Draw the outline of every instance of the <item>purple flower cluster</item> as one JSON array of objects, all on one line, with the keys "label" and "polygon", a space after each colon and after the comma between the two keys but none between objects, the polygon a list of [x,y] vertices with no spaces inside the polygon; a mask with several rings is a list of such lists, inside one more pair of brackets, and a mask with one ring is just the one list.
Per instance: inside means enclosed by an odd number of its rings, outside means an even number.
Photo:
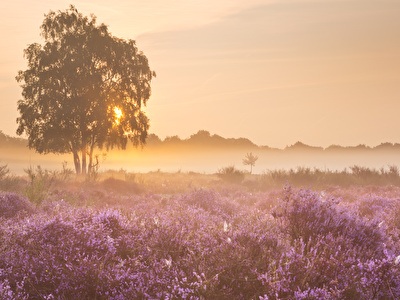
[{"label": "purple flower cluster", "polygon": [[[206,189],[175,196],[147,195],[132,197],[129,205],[111,208],[73,207],[63,201],[49,203],[26,214],[12,213],[0,219],[0,299],[307,299],[398,299],[400,295],[400,270],[399,217],[390,212],[397,208],[396,201],[388,196],[377,198],[362,196],[352,203],[345,203],[324,193],[286,188],[283,192],[270,194],[228,193],[221,194]],[[29,210],[10,201],[19,195],[0,195],[0,207],[15,207],[12,212]],[[367,204],[374,205],[375,212],[366,209]],[[270,209],[265,203],[278,203]]]},{"label": "purple flower cluster", "polygon": [[10,218],[29,213],[33,211],[34,207],[26,198],[14,193],[0,192],[0,218]]}]

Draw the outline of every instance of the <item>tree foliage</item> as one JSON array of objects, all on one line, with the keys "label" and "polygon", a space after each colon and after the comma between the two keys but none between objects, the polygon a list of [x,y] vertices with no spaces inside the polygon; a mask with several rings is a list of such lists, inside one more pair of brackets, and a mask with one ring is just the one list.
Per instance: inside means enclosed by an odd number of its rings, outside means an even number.
[{"label": "tree foliage", "polygon": [[252,173],[252,167],[255,166],[256,161],[258,160],[258,156],[252,154],[252,152],[249,153],[248,152],[243,160],[243,164],[246,165],[250,165],[251,168],[250,173]]},{"label": "tree foliage", "polygon": [[[136,46],[135,41],[121,39],[112,35],[105,24],[96,25],[96,16],[83,16],[72,4],[67,10],[47,13],[41,26],[41,35],[44,39],[44,44],[33,43],[23,51],[29,67],[24,71],[19,71],[16,80],[21,83],[23,99],[18,101],[18,108],[20,116],[17,120],[18,125],[17,134],[27,133],[29,146],[40,153],[73,153],[76,173],[91,171],[93,152],[96,148],[108,148],[116,147],[125,148],[129,139],[135,146],[144,145],[149,127],[149,121],[142,108],[150,97],[151,91],[150,82],[155,73],[150,69],[147,58]],[[87,154],[89,158],[89,164],[85,163]]]}]

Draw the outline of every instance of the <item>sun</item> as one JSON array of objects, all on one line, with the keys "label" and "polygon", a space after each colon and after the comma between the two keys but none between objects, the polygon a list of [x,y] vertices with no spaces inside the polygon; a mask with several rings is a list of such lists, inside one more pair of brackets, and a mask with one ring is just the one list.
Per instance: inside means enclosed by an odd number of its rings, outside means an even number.
[{"label": "sun", "polygon": [[113,112],[114,110],[114,123],[115,125],[119,125],[122,117],[123,117],[123,114],[122,110],[118,107],[114,107]]}]

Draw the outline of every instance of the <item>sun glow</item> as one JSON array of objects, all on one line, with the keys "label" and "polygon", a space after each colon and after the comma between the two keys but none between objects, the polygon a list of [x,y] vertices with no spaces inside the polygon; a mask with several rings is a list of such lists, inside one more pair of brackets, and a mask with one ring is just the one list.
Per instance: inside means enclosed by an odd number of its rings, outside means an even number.
[{"label": "sun glow", "polygon": [[115,116],[114,123],[115,125],[119,125],[122,117],[123,115],[123,114],[122,110],[118,107],[114,107],[113,112],[114,110],[114,118]]}]

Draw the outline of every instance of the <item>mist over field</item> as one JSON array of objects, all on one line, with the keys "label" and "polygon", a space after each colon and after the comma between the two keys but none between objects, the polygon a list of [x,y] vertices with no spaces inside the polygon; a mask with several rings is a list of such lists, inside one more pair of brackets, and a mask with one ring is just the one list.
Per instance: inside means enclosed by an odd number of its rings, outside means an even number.
[{"label": "mist over field", "polygon": [[[100,171],[122,169],[129,172],[147,172],[160,170],[164,172],[193,172],[213,174],[223,167],[232,166],[245,171],[249,168],[241,163],[246,154],[251,152],[259,156],[252,173],[261,174],[269,170],[287,170],[302,167],[324,170],[340,171],[355,165],[375,169],[386,168],[393,165],[400,166],[400,144],[383,143],[374,147],[369,147],[364,145],[350,146],[332,146],[325,148],[306,145],[300,142],[288,146],[282,149],[256,145],[246,138],[225,138],[202,130],[185,139],[174,136],[161,140],[155,134],[150,135],[146,145],[138,148],[129,147],[125,150],[112,149],[108,153],[105,149],[95,151],[99,155]],[[21,175],[27,167],[40,165],[45,168],[58,171],[64,161],[71,168],[73,167],[72,156],[67,154],[57,155],[53,154],[41,155],[32,150],[28,149],[26,140],[12,138],[2,134],[0,142],[0,162],[6,164],[13,173]]]}]

